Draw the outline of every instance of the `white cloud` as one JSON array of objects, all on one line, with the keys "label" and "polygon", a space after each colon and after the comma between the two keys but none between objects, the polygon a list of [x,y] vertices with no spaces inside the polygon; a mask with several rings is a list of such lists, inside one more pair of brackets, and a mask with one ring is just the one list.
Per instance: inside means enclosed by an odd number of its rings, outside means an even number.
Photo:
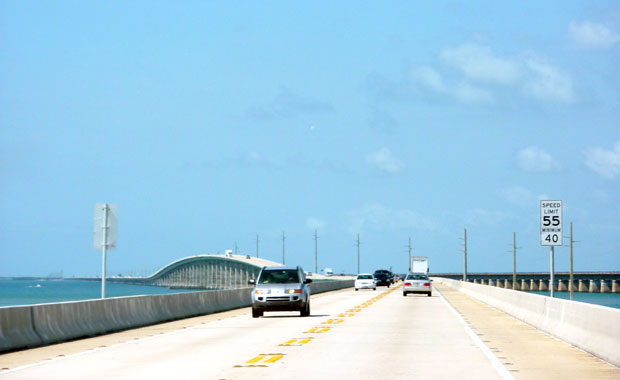
[{"label": "white cloud", "polygon": [[440,54],[440,58],[446,63],[460,70],[470,79],[475,81],[505,84],[514,83],[520,75],[519,65],[514,61],[510,59],[506,59],[495,56],[489,47],[473,44],[464,44],[455,48],[445,48]]},{"label": "white cloud", "polygon": [[384,147],[375,152],[369,153],[366,157],[366,161],[370,164],[380,169],[389,173],[395,173],[400,171],[404,167],[403,163],[392,154],[390,150]]},{"label": "white cloud", "polygon": [[523,86],[524,92],[538,99],[542,100],[559,101],[569,103],[573,101],[575,97],[573,87],[572,78],[554,67],[550,65],[539,62],[533,59],[528,59],[525,64],[529,69],[529,74],[527,79]]},{"label": "white cloud", "polygon": [[444,92],[445,88],[441,74],[434,69],[430,67],[426,66],[418,66],[420,67],[415,67],[412,71],[413,78],[417,81],[422,83],[428,87],[438,92]]},{"label": "white cloud", "polygon": [[535,146],[531,146],[520,151],[517,155],[518,164],[524,171],[539,172],[546,172],[558,167],[558,165],[552,157],[552,156],[540,148]]},{"label": "white cloud", "polygon": [[614,144],[613,149],[609,151],[599,147],[589,149],[585,152],[586,158],[585,162],[588,167],[599,174],[607,178],[612,179],[620,175],[620,140]]},{"label": "white cloud", "polygon": [[447,95],[461,102],[489,104],[495,100],[495,92],[502,89],[516,91],[521,90],[524,95],[538,100],[571,103],[575,98],[573,83],[571,76],[530,53],[511,57],[498,57],[489,47],[476,44],[466,43],[456,47],[443,49],[440,54],[441,61],[448,66],[453,68],[463,75],[450,81],[444,78],[450,78],[448,71],[443,71],[427,66],[415,66],[411,72],[411,77],[414,82],[439,94]]},{"label": "white cloud", "polygon": [[309,217],[306,221],[306,226],[311,229],[313,230],[317,229],[321,229],[325,228],[326,224],[324,221],[314,217]]},{"label": "white cloud", "polygon": [[467,83],[462,83],[454,88],[453,95],[458,99],[465,103],[489,103],[493,102],[494,98],[493,93],[486,89],[475,87]]},{"label": "white cloud", "polygon": [[603,25],[586,21],[579,23],[572,20],[569,25],[569,34],[578,45],[591,48],[612,48],[620,39],[620,34],[617,33],[609,29]]},{"label": "white cloud", "polygon": [[376,231],[402,229],[435,230],[438,226],[432,219],[421,215],[411,210],[405,209],[390,209],[378,203],[365,204],[365,205],[351,213],[351,220],[348,227],[349,233],[357,233],[370,230]]}]

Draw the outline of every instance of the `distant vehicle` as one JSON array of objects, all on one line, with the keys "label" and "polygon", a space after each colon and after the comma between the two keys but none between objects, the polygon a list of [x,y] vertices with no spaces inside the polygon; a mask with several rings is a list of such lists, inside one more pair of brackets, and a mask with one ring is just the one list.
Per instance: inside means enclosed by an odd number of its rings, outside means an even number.
[{"label": "distant vehicle", "polygon": [[432,294],[431,282],[429,278],[426,274],[422,273],[409,273],[404,280],[403,289],[403,296],[407,296],[408,293],[426,293],[429,297],[433,295]]},{"label": "distant vehicle", "polygon": [[333,275],[333,269],[328,267],[329,268],[324,268],[324,274],[328,276]]},{"label": "distant vehicle", "polygon": [[411,259],[411,273],[421,273],[428,274],[429,270],[428,261],[428,257],[424,256],[413,256]]},{"label": "distant vehicle", "polygon": [[310,298],[311,292],[310,287],[311,279],[306,279],[303,269],[299,266],[295,267],[291,266],[276,266],[272,267],[263,267],[258,277],[258,281],[250,280],[249,284],[255,285],[252,291],[252,314],[253,318],[261,317],[265,311],[299,311],[301,317],[310,315]]},{"label": "distant vehicle", "polygon": [[387,272],[389,271],[381,270],[376,270],[374,274],[375,281],[377,286],[386,286],[389,288],[392,282]]},{"label": "distant vehicle", "polygon": [[376,285],[375,279],[373,275],[369,273],[364,273],[362,274],[358,274],[358,275],[355,281],[355,291],[358,291],[360,289],[371,289],[376,290],[377,283]]},{"label": "distant vehicle", "polygon": [[376,279],[376,275],[381,273],[386,275],[390,284],[390,285],[394,283],[395,283],[394,275],[391,271],[383,269],[378,269],[380,270],[376,270],[374,274]]}]

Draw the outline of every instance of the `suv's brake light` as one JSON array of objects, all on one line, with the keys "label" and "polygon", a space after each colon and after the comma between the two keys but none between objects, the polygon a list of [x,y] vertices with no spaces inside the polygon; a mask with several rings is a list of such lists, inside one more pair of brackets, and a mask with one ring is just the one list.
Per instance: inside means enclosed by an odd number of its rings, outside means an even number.
[{"label": "suv's brake light", "polygon": [[424,286],[430,286],[430,283],[424,283]]}]

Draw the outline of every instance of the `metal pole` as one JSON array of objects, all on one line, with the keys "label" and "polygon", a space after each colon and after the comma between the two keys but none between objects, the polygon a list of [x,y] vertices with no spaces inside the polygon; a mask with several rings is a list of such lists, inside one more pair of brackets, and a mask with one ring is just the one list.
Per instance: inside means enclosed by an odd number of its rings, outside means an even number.
[{"label": "metal pole", "polygon": [[550,282],[549,286],[550,290],[550,297],[554,297],[554,246],[551,246],[550,251]]},{"label": "metal pole", "polygon": [[408,262],[408,273],[411,272],[411,238],[409,237],[408,254],[409,261]]},{"label": "metal pole", "polygon": [[360,272],[360,239],[359,234],[358,232],[357,239],[357,274],[361,273]]},{"label": "metal pole", "polygon": [[512,289],[515,290],[516,290],[516,280],[517,282],[516,275],[516,249],[516,232],[513,232],[513,278]]},{"label": "metal pole", "polygon": [[574,282],[573,275],[573,242],[574,244],[573,235],[573,224],[574,223],[570,222],[570,269],[569,284],[570,300],[574,300],[574,291],[573,286]]},{"label": "metal pole", "polygon": [[285,233],[283,230],[282,237],[282,264],[285,265]]},{"label": "metal pole", "polygon": [[463,281],[467,281],[467,231],[465,227],[464,232],[464,264],[463,277]]},{"label": "metal pole", "polygon": [[108,205],[104,203],[103,218],[103,224],[102,252],[102,294],[101,298],[106,298],[106,263],[107,243],[108,221]]},{"label": "metal pole", "polygon": [[318,273],[318,238],[317,229],[315,229],[315,273]]}]

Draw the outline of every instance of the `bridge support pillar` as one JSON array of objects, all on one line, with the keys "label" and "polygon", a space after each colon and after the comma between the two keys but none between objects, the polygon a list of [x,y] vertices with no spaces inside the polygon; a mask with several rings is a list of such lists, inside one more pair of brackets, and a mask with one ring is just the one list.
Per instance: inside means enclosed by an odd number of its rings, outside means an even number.
[{"label": "bridge support pillar", "polygon": [[495,283],[493,279],[489,279],[488,281],[488,285],[491,286],[495,286]]},{"label": "bridge support pillar", "polygon": [[507,289],[512,289],[512,281],[507,279],[505,279],[504,282],[504,288]]},{"label": "bridge support pillar", "polygon": [[500,279],[498,279],[494,282],[496,283],[496,287],[503,288],[504,286],[503,281]]},{"label": "bridge support pillar", "polygon": [[521,281],[517,280],[513,285],[512,289],[516,290],[520,290],[522,289],[521,286]]},{"label": "bridge support pillar", "polygon": [[578,287],[576,286],[574,281],[571,283],[568,279],[569,283],[568,286],[569,292],[572,286],[573,292],[577,292],[578,291]]},{"label": "bridge support pillar", "polygon": [[617,280],[612,280],[612,293],[620,293],[620,285]]},{"label": "bridge support pillar", "polygon": [[474,279],[473,282],[475,284],[479,284],[479,280],[478,279]]},{"label": "bridge support pillar", "polygon": [[610,288],[606,280],[601,280],[600,291],[602,293],[610,293]]},{"label": "bridge support pillar", "polygon": [[524,291],[528,291],[530,290],[529,281],[528,283],[525,279],[521,279],[521,283],[520,290]]},{"label": "bridge support pillar", "polygon": [[600,291],[598,285],[597,285],[595,280],[590,280],[589,288],[589,292],[592,293],[597,293]]},{"label": "bridge support pillar", "polygon": [[564,292],[568,291],[568,288],[566,284],[566,281],[562,280],[558,280],[558,291],[560,292]]},{"label": "bridge support pillar", "polygon": [[484,279],[480,279],[480,284],[483,285],[488,285],[488,281]]},{"label": "bridge support pillar", "polygon": [[539,291],[547,291],[549,290],[546,282],[544,282],[546,281],[541,279],[540,281],[539,279]]},{"label": "bridge support pillar", "polygon": [[539,284],[536,280],[532,279],[530,279],[530,291],[538,291],[539,289]]}]

